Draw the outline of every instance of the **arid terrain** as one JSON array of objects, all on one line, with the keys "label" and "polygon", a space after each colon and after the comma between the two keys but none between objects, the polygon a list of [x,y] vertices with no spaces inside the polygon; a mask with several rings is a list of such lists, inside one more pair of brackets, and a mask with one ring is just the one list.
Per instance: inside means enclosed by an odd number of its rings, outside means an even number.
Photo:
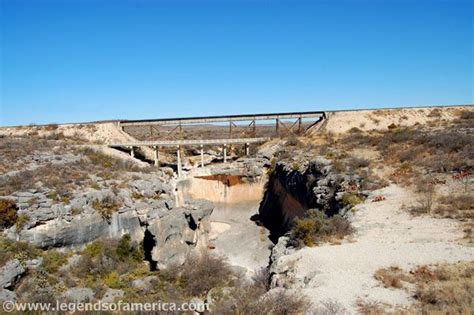
[{"label": "arid terrain", "polygon": [[[153,150],[141,147],[133,158],[125,149],[117,150],[107,145],[147,139],[147,129],[122,130],[116,122],[10,127],[0,127],[0,300],[53,303],[57,301],[192,301],[208,304],[212,314],[340,314],[423,313],[470,314],[474,308],[474,137],[474,106],[453,106],[328,112],[326,119],[298,137],[289,133],[252,148],[248,157],[239,146],[229,151],[229,161],[223,164],[221,147],[206,147],[201,168],[199,151],[192,147],[183,150],[183,176],[178,178],[175,151],[161,151],[159,167],[152,163]],[[218,131],[225,127],[186,128],[187,139],[218,137]],[[263,126],[261,133],[269,137],[270,131]]]}]

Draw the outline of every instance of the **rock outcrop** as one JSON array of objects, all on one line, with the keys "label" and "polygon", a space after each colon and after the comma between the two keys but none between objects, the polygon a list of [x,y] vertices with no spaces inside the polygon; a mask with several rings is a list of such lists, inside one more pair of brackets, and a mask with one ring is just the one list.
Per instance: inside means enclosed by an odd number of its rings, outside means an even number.
[{"label": "rock outcrop", "polygon": [[153,238],[156,245],[152,248],[151,255],[152,260],[156,262],[158,268],[162,268],[169,264],[173,263],[182,264],[190,252],[197,247],[198,243],[206,243],[207,235],[210,230],[210,225],[209,218],[214,208],[213,203],[203,200],[196,200],[182,207],[174,209],[157,220],[152,220],[148,226],[148,230]]},{"label": "rock outcrop", "polygon": [[0,288],[7,289],[12,288],[19,279],[25,272],[26,270],[25,268],[17,258],[6,263],[0,270]]},{"label": "rock outcrop", "polygon": [[306,210],[311,209],[317,209],[324,212],[329,216],[343,212],[345,208],[344,204],[340,201],[341,193],[345,191],[345,186],[352,182],[357,182],[357,178],[339,175],[333,168],[330,161],[320,158],[310,163],[309,163],[303,171],[295,169],[283,163],[277,163],[274,170],[270,174],[265,193],[259,209],[259,219],[261,223],[271,231],[271,239],[276,243],[279,237],[285,234],[290,228],[294,218],[304,216]]}]

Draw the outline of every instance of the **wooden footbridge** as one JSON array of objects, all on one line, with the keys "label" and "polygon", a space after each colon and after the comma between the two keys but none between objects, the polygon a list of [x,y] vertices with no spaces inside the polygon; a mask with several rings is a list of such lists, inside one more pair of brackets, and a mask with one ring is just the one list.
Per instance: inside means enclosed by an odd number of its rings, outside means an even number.
[{"label": "wooden footbridge", "polygon": [[[310,128],[323,121],[326,117],[324,112],[318,111],[316,112],[299,112],[264,114],[193,117],[140,120],[123,120],[118,122],[120,129],[130,134],[139,130],[141,139],[134,142],[109,144],[110,147],[130,148],[131,155],[135,156],[135,147],[150,147],[154,149],[154,159],[155,165],[159,165],[159,149],[167,147],[177,148],[177,156],[178,174],[181,174],[181,147],[201,147],[201,165],[204,165],[203,146],[223,146],[223,161],[227,162],[227,146],[244,145],[246,154],[249,155],[249,148],[251,144],[262,143],[276,137],[298,136],[303,134]],[[203,130],[207,132],[202,135]],[[190,138],[190,134],[195,138]]]}]

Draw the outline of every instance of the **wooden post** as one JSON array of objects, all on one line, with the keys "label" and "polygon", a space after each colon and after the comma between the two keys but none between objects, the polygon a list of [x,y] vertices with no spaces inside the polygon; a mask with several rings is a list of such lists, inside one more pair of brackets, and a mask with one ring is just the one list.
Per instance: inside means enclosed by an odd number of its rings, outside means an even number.
[{"label": "wooden post", "polygon": [[159,150],[157,146],[152,147],[154,148],[154,164],[155,166],[159,166]]},{"label": "wooden post", "polygon": [[302,119],[300,116],[298,119],[298,134],[301,134],[302,120]]},{"label": "wooden post", "polygon": [[279,136],[279,120],[277,117],[276,122],[276,135]]},{"label": "wooden post", "polygon": [[203,145],[200,145],[200,149],[201,161],[201,167],[204,167],[204,162],[203,149]]},{"label": "wooden post", "polygon": [[228,162],[227,161],[227,146],[225,143],[223,147],[224,163]]},{"label": "wooden post", "polygon": [[177,149],[177,166],[178,178],[181,178],[182,173],[181,156],[180,150],[181,150],[180,146],[178,146]]}]

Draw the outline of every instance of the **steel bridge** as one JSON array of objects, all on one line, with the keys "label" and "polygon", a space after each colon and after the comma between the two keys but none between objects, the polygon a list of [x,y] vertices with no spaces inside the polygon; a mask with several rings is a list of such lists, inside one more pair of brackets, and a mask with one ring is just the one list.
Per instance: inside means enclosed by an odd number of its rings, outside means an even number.
[{"label": "steel bridge", "polygon": [[[223,161],[227,163],[227,146],[240,145],[244,144],[246,155],[249,155],[249,150],[250,144],[262,143],[276,137],[283,137],[289,135],[302,135],[308,129],[324,120],[326,117],[325,113],[321,111],[315,112],[299,112],[264,114],[235,115],[221,116],[194,117],[157,119],[141,120],[123,120],[118,122],[119,127],[125,132],[130,127],[140,127],[146,130],[145,138],[149,139],[154,137],[158,138],[153,140],[134,141],[126,143],[116,143],[108,145],[111,147],[124,147],[130,149],[131,156],[135,157],[135,148],[140,147],[145,147],[152,148],[154,152],[154,161],[155,165],[159,165],[159,149],[166,147],[172,147],[176,148],[178,176],[180,177],[182,172],[181,151],[183,147],[200,147],[201,163],[202,168],[204,165],[204,146],[223,146]],[[205,125],[203,128],[210,128],[209,124],[217,124],[222,128],[228,125],[228,133],[226,132],[225,136],[217,139],[186,139],[183,134],[183,130],[186,126]],[[270,126],[272,133],[265,137],[257,137],[257,121],[265,121],[267,130]],[[310,119],[315,120],[307,126],[303,126],[303,119]],[[251,122],[242,126],[235,124],[240,122]],[[165,131],[158,129],[158,127],[168,127]]]},{"label": "steel bridge", "polygon": [[[192,117],[137,120],[125,120],[119,121],[119,125],[124,132],[129,128],[143,127],[147,133],[144,138],[152,138],[157,136],[159,140],[170,139],[185,139],[183,129],[187,126],[218,124],[222,127],[228,124],[228,132],[224,137],[231,139],[235,137],[242,138],[257,138],[259,126],[257,125],[257,121],[261,121],[266,123],[265,128],[274,125],[272,133],[264,135],[267,137],[278,137],[292,134],[295,135],[300,135],[313,126],[326,118],[325,112],[319,111],[314,111],[310,112],[300,112],[278,113],[236,115],[218,116]],[[310,119],[314,120],[310,125],[305,127],[303,123],[303,119]],[[244,122],[249,122],[249,124],[237,125]],[[168,128],[163,131],[163,127]]]}]

